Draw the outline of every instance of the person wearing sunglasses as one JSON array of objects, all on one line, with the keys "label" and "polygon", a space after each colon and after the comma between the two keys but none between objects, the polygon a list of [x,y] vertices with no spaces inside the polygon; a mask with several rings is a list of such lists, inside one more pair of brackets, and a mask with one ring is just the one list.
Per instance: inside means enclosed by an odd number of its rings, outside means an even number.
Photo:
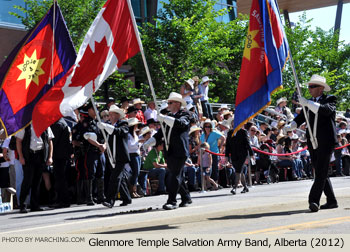
[{"label": "person wearing sunglasses", "polygon": [[[328,169],[332,153],[337,142],[336,125],[335,121],[336,115],[336,106],[337,98],[332,95],[327,95],[323,93],[331,90],[324,77],[317,75],[313,75],[308,83],[307,82],[309,92],[312,98],[308,100],[303,97],[299,97],[299,103],[304,106],[309,120],[312,133],[316,141],[316,148],[314,149],[311,143],[309,131],[307,131],[307,143],[311,158],[312,163],[315,170],[315,178],[309,194],[309,208],[312,212],[316,212],[320,209],[329,209],[338,207],[337,201],[333,190],[331,182],[328,176]],[[287,128],[293,129],[299,126],[305,122],[305,113],[302,111]],[[320,199],[323,192],[326,194],[326,203],[320,206]]]},{"label": "person wearing sunglasses", "polygon": [[181,196],[181,200],[180,207],[185,207],[192,203],[191,197],[186,184],[183,171],[185,163],[189,156],[189,138],[188,134],[190,129],[190,114],[182,108],[186,106],[186,101],[183,99],[181,94],[175,92],[171,92],[167,101],[168,105],[167,110],[169,111],[166,115],[160,114],[157,117],[158,121],[163,124],[165,131],[165,136],[163,136],[163,131],[159,130],[155,135],[145,142],[143,147],[146,149],[150,146],[155,146],[156,142],[160,142],[162,138],[166,138],[168,144],[168,148],[165,152],[166,161],[169,172],[166,185],[168,196],[167,202],[163,205],[163,209],[168,210],[172,210],[177,208],[177,203],[176,196],[178,192]]}]

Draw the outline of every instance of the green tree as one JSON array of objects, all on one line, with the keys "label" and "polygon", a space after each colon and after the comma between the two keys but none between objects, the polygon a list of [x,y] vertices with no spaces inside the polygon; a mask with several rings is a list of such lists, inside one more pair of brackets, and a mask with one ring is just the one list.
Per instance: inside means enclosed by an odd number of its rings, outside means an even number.
[{"label": "green tree", "polygon": [[[338,97],[338,110],[344,110],[349,102],[350,88],[348,84],[350,81],[349,69],[350,61],[350,45],[342,41],[338,42],[338,34],[334,35],[333,29],[325,31],[320,28],[312,30],[310,24],[311,20],[308,20],[305,13],[299,17],[299,21],[292,28],[286,27],[285,28],[297,75],[300,83],[306,83],[310,78],[312,74],[320,74],[325,76],[332,89],[331,93]],[[283,95],[290,98],[295,89],[295,82],[289,61],[283,74],[283,89],[276,92],[273,98],[277,99]],[[310,97],[305,86],[302,91],[306,97]]]},{"label": "green tree", "polygon": [[[194,0],[173,0],[168,3],[163,3],[163,9],[157,14],[155,25],[148,23],[141,28],[141,34],[143,45],[154,85],[158,96],[164,98],[172,91],[179,91],[179,89],[186,79],[196,76],[210,75],[214,79],[213,83],[210,87],[209,97],[214,101],[234,103],[234,99],[235,87],[234,82],[238,75],[241,59],[247,22],[240,19],[227,23],[216,21],[219,17],[226,14],[228,10],[215,10],[214,6],[216,1],[210,0],[206,1]],[[139,75],[136,77],[140,80],[146,80],[140,56],[139,58],[131,59],[132,64]]]}]

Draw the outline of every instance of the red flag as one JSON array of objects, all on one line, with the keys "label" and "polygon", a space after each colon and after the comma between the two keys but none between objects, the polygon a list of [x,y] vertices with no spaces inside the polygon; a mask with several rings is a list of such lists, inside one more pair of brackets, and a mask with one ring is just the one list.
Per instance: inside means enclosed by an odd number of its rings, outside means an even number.
[{"label": "red flag", "polygon": [[117,70],[126,60],[132,57],[140,50],[137,40],[127,0],[108,0],[98,14],[86,35],[77,57],[75,64],[64,78],[40,100],[34,111],[33,118],[33,124],[36,134],[40,134],[49,126],[63,116],[69,116],[77,108],[83,105],[111,74]]},{"label": "red flag", "polygon": [[32,31],[31,30],[12,52],[1,67],[0,72],[0,110],[0,120],[5,130],[6,135],[11,135],[25,127],[31,122],[33,109],[36,105],[39,99],[53,87],[53,83],[59,81],[72,66],[76,58],[76,54],[61,12],[57,4],[52,6],[48,12]]},{"label": "red flag", "polygon": [[248,121],[253,118],[271,103],[271,94],[276,90],[282,86],[282,72],[289,55],[289,46],[283,28],[282,22],[279,13],[279,9],[276,0],[253,0],[250,15],[250,19],[247,38],[243,55],[242,63],[235,104],[236,108],[235,112],[234,127],[234,132],[236,132]]}]

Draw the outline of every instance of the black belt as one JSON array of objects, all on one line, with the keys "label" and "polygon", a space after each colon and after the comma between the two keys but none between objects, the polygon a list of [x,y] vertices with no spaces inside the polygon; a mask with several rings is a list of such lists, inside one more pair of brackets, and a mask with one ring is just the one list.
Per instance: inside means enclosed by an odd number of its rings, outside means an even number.
[{"label": "black belt", "polygon": [[30,153],[34,154],[38,153],[43,152],[43,149],[37,150],[31,150],[30,148]]}]

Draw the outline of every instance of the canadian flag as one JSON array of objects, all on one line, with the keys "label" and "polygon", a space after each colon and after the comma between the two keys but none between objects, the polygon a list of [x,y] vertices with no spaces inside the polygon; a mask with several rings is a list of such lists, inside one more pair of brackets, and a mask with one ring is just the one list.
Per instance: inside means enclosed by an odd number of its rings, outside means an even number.
[{"label": "canadian flag", "polygon": [[62,117],[72,115],[73,110],[83,105],[111,74],[117,70],[126,60],[132,57],[140,50],[134,28],[127,0],[108,0],[98,14],[86,35],[78,54],[75,63],[65,76],[50,89],[39,101],[35,107],[33,113],[32,122],[36,135],[39,135],[52,124]]}]

